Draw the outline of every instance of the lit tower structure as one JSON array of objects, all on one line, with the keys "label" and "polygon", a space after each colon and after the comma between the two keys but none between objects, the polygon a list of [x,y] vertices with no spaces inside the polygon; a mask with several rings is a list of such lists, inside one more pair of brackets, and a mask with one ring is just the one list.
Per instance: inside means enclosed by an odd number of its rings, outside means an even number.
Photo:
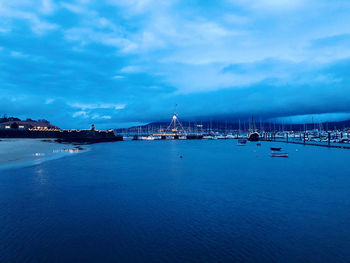
[{"label": "lit tower structure", "polygon": [[176,112],[177,104],[175,106],[174,113],[173,115],[170,123],[166,130],[169,131],[170,131],[175,134],[181,132],[185,134],[186,134],[186,132],[178,118],[178,116]]}]

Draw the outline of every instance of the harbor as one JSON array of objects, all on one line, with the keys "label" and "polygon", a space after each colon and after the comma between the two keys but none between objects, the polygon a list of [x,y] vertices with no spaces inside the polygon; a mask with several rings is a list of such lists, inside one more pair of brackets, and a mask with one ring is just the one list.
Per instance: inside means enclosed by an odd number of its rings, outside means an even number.
[{"label": "harbor", "polygon": [[0,263],[292,263],[350,263],[350,167],[348,157],[350,153],[350,73],[350,0],[305,1],[301,0],[221,0],[217,1],[155,0],[37,0],[0,0],[0,256]]},{"label": "harbor", "polygon": [[88,143],[107,142],[126,140],[143,140],[147,141],[162,140],[236,140],[246,139],[250,141],[267,141],[308,145],[314,146],[350,149],[350,129],[346,128],[333,130],[323,130],[315,129],[302,131],[286,130],[273,130],[258,128],[254,125],[246,130],[240,127],[236,128],[225,129],[212,127],[207,127],[202,124],[195,124],[192,126],[183,126],[174,113],[172,121],[169,125],[162,127],[155,128],[148,125],[142,126],[136,128],[123,129],[97,130],[93,124],[89,130],[62,130],[55,126],[37,126],[26,128],[22,125],[17,125],[15,121],[4,123],[0,123],[0,138],[53,138],[60,142]]},{"label": "harbor", "polygon": [[[15,118],[9,118],[0,122],[0,138],[29,138],[54,139],[58,142],[87,144],[92,143],[121,141],[122,140],[146,141],[165,140],[240,140],[244,139],[252,142],[265,141],[309,145],[314,146],[350,149],[350,128],[346,127],[332,129],[323,129],[324,125],[319,124],[317,129],[315,124],[289,125],[291,129],[286,129],[287,125],[279,125],[260,122],[260,127],[257,126],[253,117],[242,125],[241,122],[221,122],[217,121],[213,126],[213,121],[201,122],[191,122],[187,121],[183,123],[179,120],[178,115],[175,111],[169,123],[160,123],[156,124],[152,123],[146,125],[121,129],[97,130],[93,123],[89,129],[60,129],[59,127],[52,125],[47,121],[25,121]],[[307,129],[310,125],[313,129]]]},{"label": "harbor", "polygon": [[[320,123],[317,129],[314,123],[310,124],[294,125],[300,130],[295,130],[285,129],[286,125],[279,125],[260,122],[260,127],[258,128],[253,117],[242,127],[240,120],[238,123],[218,122],[213,126],[212,121],[202,122],[186,122],[187,126],[180,122],[176,110],[169,124],[152,124],[124,129],[115,129],[114,132],[123,137],[124,140],[144,140],[148,141],[161,140],[182,140],[191,139],[214,140],[231,139],[240,140],[244,139],[255,142],[260,141],[264,141],[299,144],[324,147],[329,147],[350,149],[350,127],[345,127],[333,130],[325,129]],[[313,128],[307,129],[308,126]],[[305,128],[302,131],[301,127]]]}]

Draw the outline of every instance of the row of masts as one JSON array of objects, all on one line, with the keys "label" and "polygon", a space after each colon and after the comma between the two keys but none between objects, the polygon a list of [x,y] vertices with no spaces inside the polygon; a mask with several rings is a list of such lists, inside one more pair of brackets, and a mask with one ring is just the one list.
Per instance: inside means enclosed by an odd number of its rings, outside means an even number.
[{"label": "row of masts", "polygon": [[[335,127],[331,128],[327,123],[325,125],[321,124],[317,125],[306,124],[296,125],[288,125],[276,123],[260,123],[260,125],[253,128],[249,125],[249,121],[243,122],[242,123],[239,119],[238,123],[220,122],[215,122],[213,126],[213,121],[185,122],[180,125],[170,125],[165,123],[151,124],[143,126],[139,126],[131,128],[123,129],[118,130],[119,133],[124,133],[143,134],[148,133],[148,134],[169,132],[176,133],[182,133],[184,134],[189,133],[212,134],[210,133],[231,134],[243,134],[248,132],[253,129],[260,133],[267,132],[298,132],[315,131],[313,132],[334,131],[343,131],[348,130],[347,128],[339,129]],[[175,124],[179,120],[174,120]]]},{"label": "row of masts", "polygon": [[250,120],[241,122],[240,118],[238,122],[218,121],[214,121],[210,120],[206,121],[181,122],[178,117],[177,110],[177,105],[176,103],[170,123],[163,123],[151,124],[124,129],[120,129],[116,132],[127,134],[153,134],[157,133],[162,134],[162,133],[183,134],[232,134],[239,135],[254,132],[262,133],[271,132],[275,133],[284,132],[314,132],[337,131],[336,127],[332,130],[327,123],[323,123],[321,122],[315,123],[312,116],[312,123],[298,124],[289,124],[287,123],[274,121],[274,122],[269,121],[265,122],[260,118],[258,125],[257,125],[253,115]]}]

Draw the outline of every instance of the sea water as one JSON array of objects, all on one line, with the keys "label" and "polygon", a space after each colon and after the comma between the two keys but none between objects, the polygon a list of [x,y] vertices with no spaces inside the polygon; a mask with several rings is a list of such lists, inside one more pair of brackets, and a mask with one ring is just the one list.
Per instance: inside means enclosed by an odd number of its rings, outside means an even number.
[{"label": "sea water", "polygon": [[[0,171],[0,262],[320,262],[350,262],[350,150],[267,142],[262,142],[261,146],[251,142],[244,146],[237,146],[236,140],[179,140],[175,141],[130,141],[90,145],[90,151],[26,167],[13,168]],[[288,158],[271,158],[270,147],[282,147],[282,151],[290,153]]]}]

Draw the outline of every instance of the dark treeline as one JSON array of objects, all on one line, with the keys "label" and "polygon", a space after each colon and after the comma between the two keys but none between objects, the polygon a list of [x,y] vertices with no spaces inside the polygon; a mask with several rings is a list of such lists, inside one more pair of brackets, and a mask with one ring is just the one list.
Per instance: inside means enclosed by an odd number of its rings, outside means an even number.
[{"label": "dark treeline", "polygon": [[0,123],[2,123],[12,121],[22,121],[35,122],[39,122],[50,123],[50,122],[44,119],[35,120],[28,118],[24,120],[19,119],[21,118],[13,117],[7,117],[7,115],[6,114],[1,117],[0,118]]}]

